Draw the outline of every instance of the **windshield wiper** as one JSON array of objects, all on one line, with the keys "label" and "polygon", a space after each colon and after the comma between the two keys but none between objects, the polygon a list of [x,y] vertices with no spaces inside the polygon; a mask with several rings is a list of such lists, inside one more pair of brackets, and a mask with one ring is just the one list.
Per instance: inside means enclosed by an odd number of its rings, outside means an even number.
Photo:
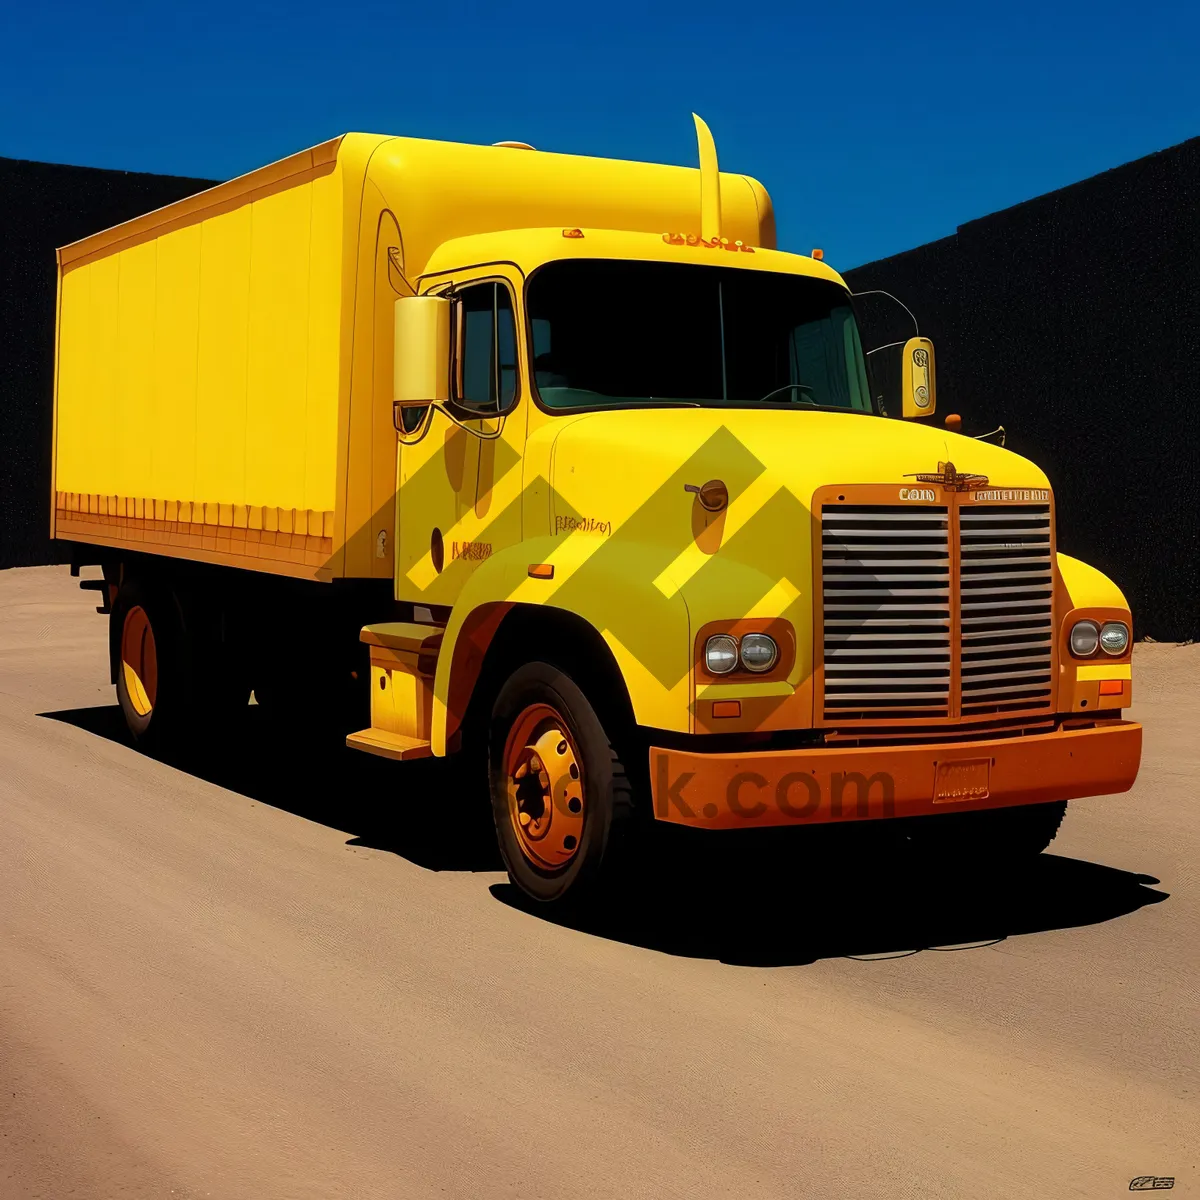
[{"label": "windshield wiper", "polygon": [[800,402],[816,407],[816,402],[811,397],[813,390],[810,386],[799,383],[789,383],[773,389],[758,399],[755,403],[760,403],[768,401],[783,392],[807,392],[811,394],[808,398],[801,397]]}]

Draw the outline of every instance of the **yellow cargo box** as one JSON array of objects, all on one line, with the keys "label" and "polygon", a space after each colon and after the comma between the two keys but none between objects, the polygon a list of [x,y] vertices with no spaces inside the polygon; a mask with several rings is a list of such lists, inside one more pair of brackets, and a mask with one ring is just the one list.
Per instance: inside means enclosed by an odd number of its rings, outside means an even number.
[{"label": "yellow cargo box", "polygon": [[[360,134],[349,134],[59,250],[52,537],[316,579],[393,577],[397,445],[392,412],[392,302],[410,290],[438,246],[466,235],[529,227],[582,226],[658,233],[690,226],[697,208],[699,173],[693,169],[543,153],[513,146],[487,147]],[[724,229],[754,246],[774,246],[774,223],[769,197],[758,182],[739,175],[720,176]]]}]

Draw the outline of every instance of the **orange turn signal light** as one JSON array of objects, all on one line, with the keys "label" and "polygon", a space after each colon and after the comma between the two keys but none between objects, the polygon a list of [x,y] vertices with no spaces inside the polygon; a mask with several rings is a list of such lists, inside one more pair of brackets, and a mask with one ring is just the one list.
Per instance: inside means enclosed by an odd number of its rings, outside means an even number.
[{"label": "orange turn signal light", "polygon": [[1123,681],[1119,680],[1101,680],[1099,684],[1099,694],[1103,696],[1106,695],[1120,695],[1123,691]]},{"label": "orange turn signal light", "polygon": [[811,257],[817,261],[822,261],[824,257],[823,249],[817,248],[812,249]]},{"label": "orange turn signal light", "polygon": [[580,228],[565,228],[561,231],[564,238],[575,239],[581,239],[585,236]]},{"label": "orange turn signal light", "polygon": [[721,700],[712,702],[712,718],[736,718],[741,716],[741,706],[739,700]]},{"label": "orange turn signal light", "polygon": [[528,568],[528,573],[529,577],[539,579],[553,579],[554,575],[554,564],[530,564]]}]

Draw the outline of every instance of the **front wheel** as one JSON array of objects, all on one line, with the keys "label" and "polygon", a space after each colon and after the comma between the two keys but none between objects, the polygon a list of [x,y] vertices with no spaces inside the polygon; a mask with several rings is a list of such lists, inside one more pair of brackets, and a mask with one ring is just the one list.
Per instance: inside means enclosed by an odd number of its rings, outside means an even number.
[{"label": "front wheel", "polygon": [[575,904],[593,898],[618,883],[628,846],[632,811],[632,791],[623,762],[591,704],[568,674],[546,663],[532,663],[518,668],[502,687],[493,706],[488,740],[491,801],[500,849],[511,880],[525,893],[538,901]]},{"label": "front wheel", "polygon": [[1060,801],[960,813],[950,813],[918,818],[909,829],[909,839],[919,853],[962,868],[1018,866],[1029,862],[1048,847],[1056,837],[1067,808],[1067,801]]}]

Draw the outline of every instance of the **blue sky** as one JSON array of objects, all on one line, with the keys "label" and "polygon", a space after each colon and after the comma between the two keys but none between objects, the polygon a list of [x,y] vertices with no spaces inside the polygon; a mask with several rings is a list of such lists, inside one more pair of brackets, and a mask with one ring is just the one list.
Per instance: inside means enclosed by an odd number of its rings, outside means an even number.
[{"label": "blue sky", "polygon": [[1200,5],[1087,3],[979,5],[803,4],[550,3],[476,5],[464,2],[292,4],[26,4],[5,0],[0,9],[0,155],[135,170],[226,178],[350,129],[479,142],[516,138],[549,150],[695,165],[692,109],[710,122],[724,168],[756,175],[774,196],[781,248],[805,251],[821,245],[830,264],[844,269],[951,233],[958,224],[1200,134]]}]

